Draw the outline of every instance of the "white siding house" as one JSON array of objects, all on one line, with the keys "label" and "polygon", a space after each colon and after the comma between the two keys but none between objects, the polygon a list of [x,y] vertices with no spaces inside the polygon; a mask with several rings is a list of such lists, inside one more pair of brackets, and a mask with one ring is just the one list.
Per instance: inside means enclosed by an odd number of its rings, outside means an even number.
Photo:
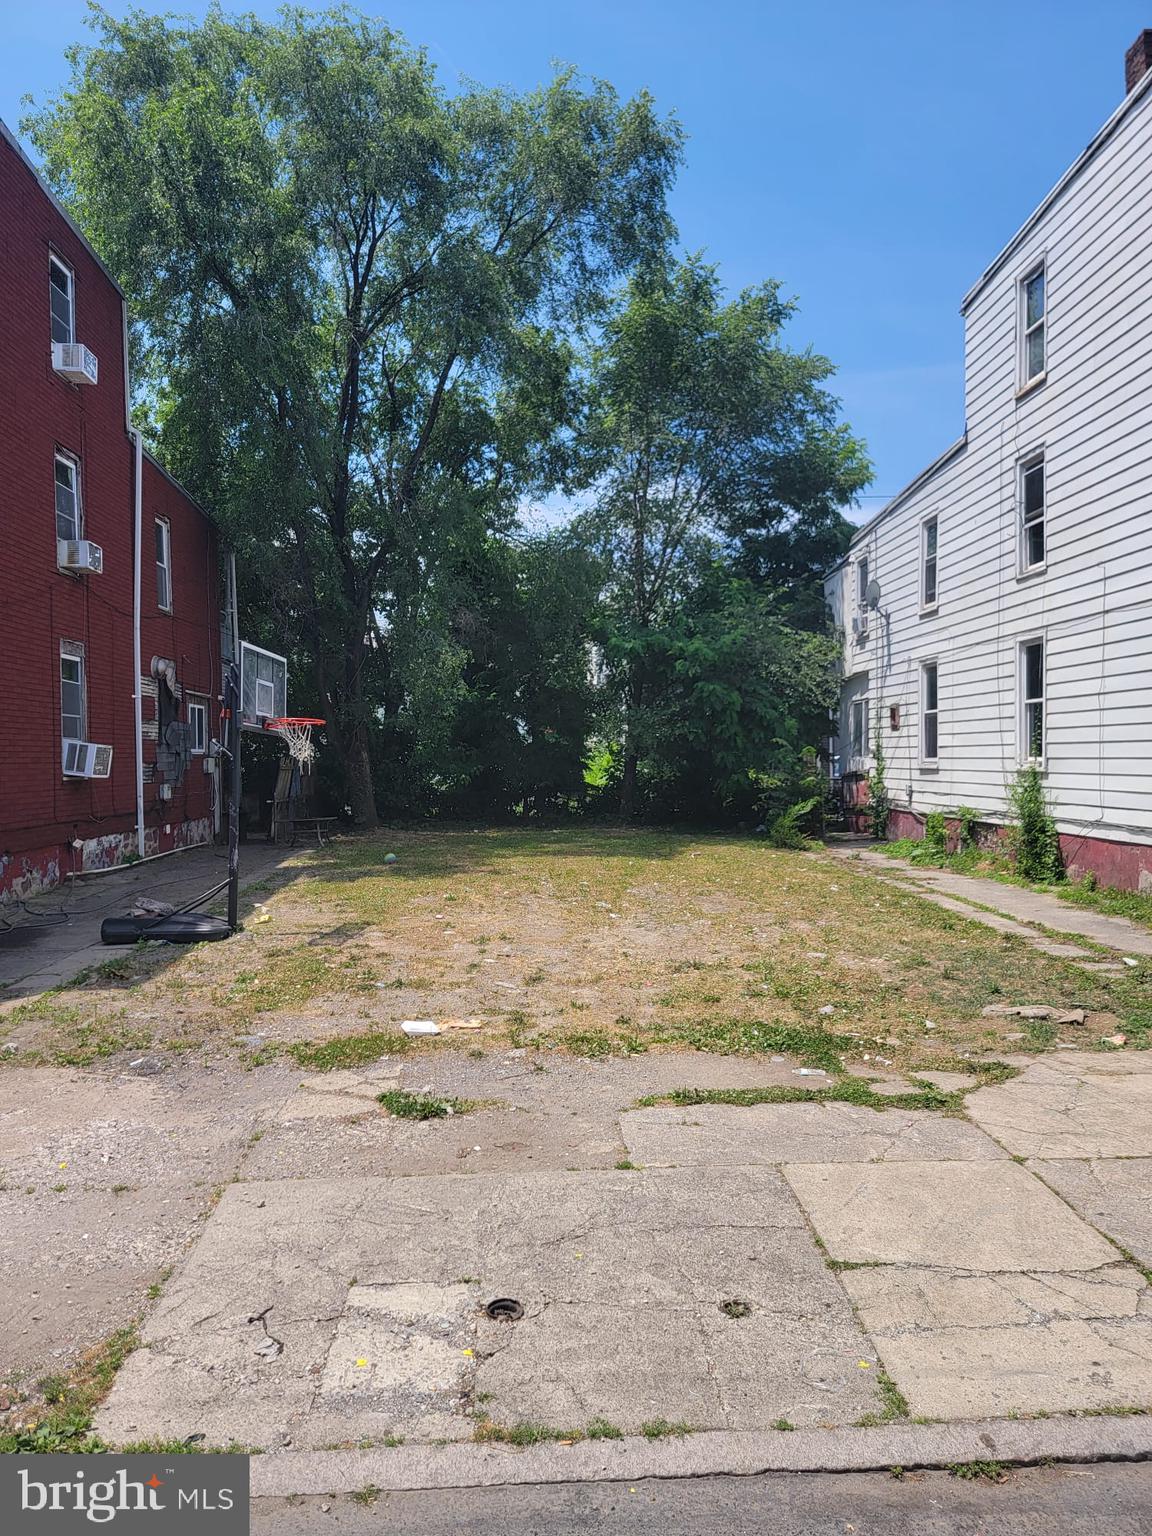
[{"label": "white siding house", "polygon": [[1007,787],[1022,763],[1041,765],[1069,867],[1131,889],[1152,885],[1152,171],[1152,33],[1146,32],[1129,55],[1130,92],[1115,114],[965,297],[965,434],[854,536],[848,555],[827,577],[826,595],[844,638],[844,683],[836,754],[849,787],[868,771],[878,730],[885,753],[896,835],[916,835],[926,812],[971,806],[990,824],[1005,819]]}]

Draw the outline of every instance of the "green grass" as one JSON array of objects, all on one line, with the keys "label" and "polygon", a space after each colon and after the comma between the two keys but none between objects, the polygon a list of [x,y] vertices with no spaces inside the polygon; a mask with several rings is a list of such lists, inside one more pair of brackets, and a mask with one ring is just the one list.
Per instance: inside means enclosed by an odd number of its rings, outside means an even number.
[{"label": "green grass", "polygon": [[[22,1404],[0,1421],[0,1454],[87,1454],[108,1452],[114,1448],[91,1431],[95,1410],[111,1388],[118,1370],[140,1342],[135,1325],[118,1330],[84,1357],[72,1373],[47,1376],[38,1384],[45,1403],[41,1411]],[[177,1441],[142,1442],[116,1449],[124,1451],[155,1451],[170,1454],[200,1453],[212,1449],[203,1444]]]},{"label": "green grass", "polygon": [[366,992],[375,986],[371,973],[359,955],[332,945],[303,944],[295,946],[270,948],[258,958],[258,970],[239,972],[225,988],[218,990],[215,1001],[230,1014],[233,1027],[262,1013],[276,1013],[301,1009],[320,996],[349,992]]},{"label": "green grass", "polygon": [[400,1118],[422,1121],[466,1114],[480,1107],[480,1101],[442,1097],[397,1089],[384,1091],[377,1096],[378,1102],[394,1116]]},{"label": "green grass", "polygon": [[646,1438],[652,1440],[674,1437],[682,1438],[694,1432],[693,1426],[685,1422],[672,1422],[662,1418],[658,1418],[644,1422],[640,1426],[640,1433]]},{"label": "green grass", "polygon": [[528,1422],[521,1422],[512,1426],[503,1426],[485,1418],[478,1424],[473,1438],[480,1443],[501,1443],[521,1447],[559,1441],[577,1441],[584,1438],[584,1432],[566,1430]]},{"label": "green grass", "polygon": [[867,1080],[855,1077],[844,1077],[818,1087],[808,1088],[779,1085],[741,1089],[683,1089],[644,1097],[637,1101],[637,1107],[670,1104],[686,1107],[720,1104],[744,1106],[792,1103],[845,1103],[882,1112],[893,1109],[907,1109],[959,1112],[963,1105],[963,1095],[929,1086],[904,1094],[889,1096],[876,1094]]},{"label": "green grass", "polygon": [[623,1438],[623,1432],[601,1416],[590,1421],[586,1431],[587,1439],[592,1440],[618,1440]]},{"label": "green grass", "polygon": [[396,1054],[409,1048],[409,1038],[398,1031],[370,1031],[362,1033],[333,1037],[323,1041],[291,1044],[288,1053],[302,1066],[317,1072],[324,1072],[357,1067],[375,1062],[383,1056]]}]

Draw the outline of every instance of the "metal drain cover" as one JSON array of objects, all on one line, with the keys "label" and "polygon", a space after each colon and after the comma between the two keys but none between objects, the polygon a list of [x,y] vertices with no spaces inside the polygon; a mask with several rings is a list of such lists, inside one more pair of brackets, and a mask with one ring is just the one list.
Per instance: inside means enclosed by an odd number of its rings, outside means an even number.
[{"label": "metal drain cover", "polygon": [[524,1317],[524,1306],[514,1298],[500,1297],[492,1300],[484,1308],[485,1313],[492,1319],[503,1321],[515,1321]]}]

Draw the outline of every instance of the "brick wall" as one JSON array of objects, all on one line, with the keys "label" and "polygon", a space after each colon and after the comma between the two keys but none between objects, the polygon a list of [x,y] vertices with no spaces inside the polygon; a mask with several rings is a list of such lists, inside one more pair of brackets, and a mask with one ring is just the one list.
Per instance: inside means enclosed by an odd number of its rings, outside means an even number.
[{"label": "brick wall", "polygon": [[[133,447],[125,423],[123,297],[12,144],[0,134],[0,528],[0,621],[4,650],[0,678],[0,896],[35,869],[56,867],[65,875],[82,858],[72,841],[115,847],[135,828],[132,611]],[[219,690],[216,542],[211,524],[185,495],[146,460],[144,555],[144,667],[156,650],[176,660],[181,682],[215,697]],[[108,780],[65,780],[61,772],[60,641],[83,644],[87,687],[87,738],[114,747],[112,774]],[[104,549],[102,574],[75,576],[57,568],[54,498],[54,453],[62,448],[79,462],[84,536]],[[49,294],[49,251],[73,269],[75,289],[75,336],[99,358],[97,385],[70,385],[52,369]],[[197,760],[183,796],[168,803],[162,822],[149,804],[149,826],[171,827],[158,846],[178,846],[177,827],[207,815],[209,786]],[[169,518],[173,530],[174,602],[171,616],[156,611],[152,543],[152,508]]]}]

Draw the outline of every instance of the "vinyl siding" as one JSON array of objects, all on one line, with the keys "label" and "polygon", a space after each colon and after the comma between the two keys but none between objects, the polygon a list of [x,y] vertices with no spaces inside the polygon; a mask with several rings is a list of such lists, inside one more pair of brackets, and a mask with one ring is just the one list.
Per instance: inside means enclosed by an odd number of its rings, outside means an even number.
[{"label": "vinyl siding", "polygon": [[[1005,817],[1007,789],[1019,763],[1018,647],[1026,639],[1045,639],[1046,784],[1061,831],[1152,843],[1152,489],[1152,184],[1145,172],[1152,156],[1152,91],[1140,90],[1104,144],[970,296],[965,315],[966,445],[859,533],[844,567],[831,574],[825,589],[836,621],[845,631],[845,685],[840,724],[841,771],[867,769],[846,759],[848,709],[866,673],[874,732],[879,717],[888,764],[888,784],[897,806],[920,812],[970,805],[992,820]],[[1047,379],[1018,396],[1018,282],[1042,258],[1047,272]],[[1042,448],[1046,467],[1046,570],[1022,576],[1018,571],[1017,477],[1020,460]],[[920,764],[920,672],[925,659],[939,665],[939,759],[932,769]],[[883,594],[865,646],[854,645],[855,559],[866,552]],[[920,612],[922,521],[938,517],[938,608]],[[888,707],[900,705],[901,729],[889,730]]]}]

